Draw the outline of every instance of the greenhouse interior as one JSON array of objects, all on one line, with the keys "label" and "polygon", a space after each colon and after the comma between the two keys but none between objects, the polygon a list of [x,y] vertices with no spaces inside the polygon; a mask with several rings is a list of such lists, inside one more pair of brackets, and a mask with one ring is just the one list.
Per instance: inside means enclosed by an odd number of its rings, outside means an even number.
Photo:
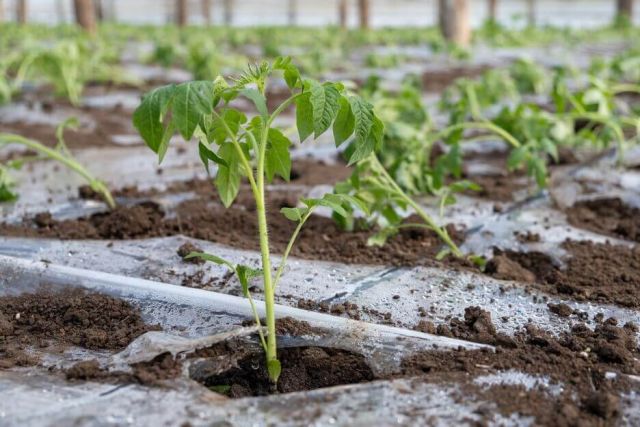
[{"label": "greenhouse interior", "polygon": [[0,427],[109,426],[518,426],[599,427],[640,425],[640,1],[619,0],[0,0]]}]

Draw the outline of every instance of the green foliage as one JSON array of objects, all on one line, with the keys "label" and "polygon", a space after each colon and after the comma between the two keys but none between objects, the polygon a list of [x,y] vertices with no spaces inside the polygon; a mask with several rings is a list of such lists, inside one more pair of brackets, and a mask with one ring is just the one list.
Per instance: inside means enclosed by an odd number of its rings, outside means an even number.
[{"label": "green foliage", "polygon": [[59,125],[56,131],[56,135],[58,142],[54,148],[50,148],[37,141],[22,137],[23,136],[6,133],[0,133],[0,146],[4,144],[18,144],[37,153],[37,157],[25,157],[13,160],[4,165],[0,165],[0,201],[10,201],[15,200],[18,196],[14,191],[15,183],[8,173],[10,169],[19,169],[24,162],[48,158],[60,163],[84,178],[93,190],[102,196],[109,207],[114,209],[115,203],[110,192],[104,183],[93,177],[90,173],[84,166],[77,162],[66,146],[63,136],[64,130],[69,127],[73,127],[77,126],[77,120],[71,117]]},{"label": "green foliage", "polygon": [[[264,199],[266,190],[265,184],[273,181],[276,175],[288,181],[291,170],[290,148],[293,144],[282,131],[273,126],[274,119],[287,108],[295,105],[298,131],[301,143],[311,135],[317,138],[330,129],[344,141],[348,141],[352,164],[368,157],[381,144],[384,127],[373,111],[373,106],[348,90],[341,83],[327,82],[323,83],[302,77],[298,69],[289,58],[278,58],[272,63],[265,62],[251,66],[230,82],[220,76],[211,81],[196,81],[161,87],[148,93],[134,113],[133,122],[148,146],[162,161],[172,134],[178,132],[185,140],[198,139],[200,157],[208,172],[212,161],[218,167],[214,183],[225,206],[230,206],[237,196],[244,178],[247,179],[256,202],[262,260],[262,270],[254,270],[244,266],[236,266],[216,256],[205,254],[190,254],[215,263],[225,265],[235,272],[252,307],[257,323],[259,319],[248,289],[248,281],[261,274],[264,287],[267,330],[268,336],[261,338],[266,354],[268,371],[273,382],[277,381],[281,368],[276,355],[275,332],[274,293],[289,253],[301,228],[312,212],[320,206],[327,207],[340,214],[349,216],[342,204],[359,203],[347,195],[326,194],[322,198],[301,200],[304,207],[283,210],[284,216],[298,223],[274,279],[272,275]],[[290,96],[273,111],[268,110],[266,96],[268,83],[275,72],[279,73],[291,92]],[[233,106],[232,101],[243,97],[254,105],[256,114],[250,117]]]}]

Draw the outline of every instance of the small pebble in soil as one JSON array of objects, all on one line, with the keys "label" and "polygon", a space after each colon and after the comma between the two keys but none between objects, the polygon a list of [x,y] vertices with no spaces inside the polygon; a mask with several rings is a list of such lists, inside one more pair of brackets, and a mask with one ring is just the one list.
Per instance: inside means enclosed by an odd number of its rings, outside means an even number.
[{"label": "small pebble in soil", "polygon": [[206,262],[200,258],[193,258],[185,259],[190,253],[195,252],[203,252],[201,248],[189,242],[187,242],[178,247],[177,254],[181,257],[184,262],[195,264],[203,264]]}]

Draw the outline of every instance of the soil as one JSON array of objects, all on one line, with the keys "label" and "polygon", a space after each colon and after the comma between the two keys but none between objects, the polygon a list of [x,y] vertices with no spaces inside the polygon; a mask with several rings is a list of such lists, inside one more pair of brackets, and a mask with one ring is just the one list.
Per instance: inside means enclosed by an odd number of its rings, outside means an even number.
[{"label": "soil", "polygon": [[485,272],[499,279],[536,283],[538,288],[550,294],[565,295],[579,301],[592,301],[602,303],[611,303],[626,307],[636,308],[640,307],[640,245],[632,248],[608,243],[601,244],[584,241],[580,242],[567,240],[561,245],[570,254],[562,267],[548,255],[540,252],[521,252],[494,250],[494,257],[488,262]]},{"label": "soil", "polygon": [[120,350],[127,346],[130,342],[147,331],[159,328],[148,325],[143,321],[138,310],[125,301],[101,294],[88,292],[78,289],[67,289],[55,292],[44,289],[33,293],[0,297],[0,334],[3,338],[0,342],[1,368],[34,364],[36,360],[28,355],[26,351],[27,347],[45,348],[52,347],[59,349],[72,345],[90,349]]},{"label": "soil", "polygon": [[375,377],[362,355],[341,350],[317,347],[280,348],[278,354],[282,367],[282,372],[277,385],[277,390],[272,389],[264,362],[264,354],[257,349],[248,349],[246,343],[231,341],[207,349],[198,351],[196,356],[209,358],[213,360],[233,354],[238,356],[237,365],[220,374],[208,375],[205,369],[192,369],[191,378],[215,390],[222,390],[229,396],[235,398],[269,395],[274,392],[283,393],[311,390],[345,384],[352,384],[372,381]]},{"label": "soil", "polygon": [[528,188],[527,182],[522,182],[516,174],[494,176],[490,175],[482,176],[472,176],[467,178],[482,188],[478,191],[469,190],[464,193],[473,197],[493,200],[499,202],[509,202],[513,200],[515,194]]},{"label": "soil", "polygon": [[430,70],[423,73],[422,78],[423,90],[430,92],[440,92],[444,90],[456,80],[463,77],[470,78],[478,77],[491,67],[480,65],[482,66],[455,66],[440,70]]},{"label": "soil", "polygon": [[[242,249],[259,250],[255,206],[249,189],[244,187],[236,202],[228,209],[224,208],[214,193],[209,193],[210,199],[203,197],[183,202],[176,208],[176,218],[167,218],[159,206],[151,202],[146,202],[132,206],[120,206],[112,211],[74,220],[56,221],[46,211],[20,224],[0,224],[0,235],[11,236],[56,238],[65,240],[74,239],[133,239],[177,235],[181,235],[228,245]],[[313,215],[304,227],[291,254],[297,258],[362,264],[409,265],[435,265],[434,258],[443,245],[435,233],[421,229],[404,229],[397,235],[391,238],[384,247],[367,246],[367,240],[376,230],[360,230],[346,232],[339,228],[332,219]],[[272,249],[276,253],[283,253],[290,237],[297,223],[287,220],[280,212],[281,207],[294,207],[298,198],[292,191],[269,193],[267,204]],[[454,240],[460,242],[463,238],[463,232],[450,224],[447,229]],[[467,265],[465,261],[451,260],[453,264]],[[407,222],[417,222],[416,218],[408,218]]]},{"label": "soil", "polygon": [[[637,327],[631,323],[620,327],[614,319],[607,319],[592,330],[580,323],[574,325],[570,331],[556,338],[530,324],[513,338],[504,336],[497,332],[489,313],[477,307],[467,307],[463,319],[452,319],[449,325],[441,325],[433,331],[438,334],[487,343],[496,346],[496,351],[468,351],[463,349],[453,352],[426,352],[417,354],[403,361],[403,374],[420,376],[417,381],[460,382],[465,398],[470,399],[469,394],[492,403],[486,407],[481,407],[477,412],[486,420],[479,425],[486,425],[496,411],[492,404],[497,405],[497,411],[507,417],[515,412],[525,416],[535,417],[534,425],[545,426],[616,426],[620,412],[618,395],[629,389],[629,382],[623,374],[637,374],[640,370],[636,337]],[[472,380],[478,377],[511,370],[548,378],[550,384],[562,384],[557,397],[553,396],[540,385],[527,389],[522,386],[506,385],[482,385]],[[605,379],[606,372],[613,372],[617,374],[614,379]]]},{"label": "soil", "polygon": [[[65,142],[70,149],[80,148],[112,146],[117,145],[110,138],[114,135],[133,135],[137,134],[131,123],[131,113],[118,107],[110,109],[100,109],[84,107],[80,111],[89,115],[95,125],[80,127],[77,131],[69,129],[64,132]],[[57,142],[55,134],[56,126],[45,124],[37,124],[19,121],[10,123],[0,123],[0,131],[12,133],[36,140],[48,146],[54,146]],[[48,103],[46,108],[55,109],[60,104],[54,103]]]},{"label": "soil", "polygon": [[571,225],[598,233],[622,239],[640,242],[640,209],[628,206],[620,198],[609,198],[607,199],[602,199],[583,201],[578,202],[566,211],[568,221]]}]

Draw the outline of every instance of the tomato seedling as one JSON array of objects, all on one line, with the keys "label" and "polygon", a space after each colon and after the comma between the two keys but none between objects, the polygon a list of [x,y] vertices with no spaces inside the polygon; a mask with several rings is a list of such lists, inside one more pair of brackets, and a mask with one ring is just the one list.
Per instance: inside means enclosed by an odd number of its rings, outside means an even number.
[{"label": "tomato seedling", "polygon": [[0,133],[0,145],[7,144],[16,144],[24,146],[28,149],[36,152],[37,156],[33,157],[14,160],[4,165],[0,165],[0,201],[8,201],[15,200],[18,195],[13,191],[14,184],[13,180],[8,174],[10,168],[17,169],[26,161],[37,160],[43,158],[47,158],[59,162],[85,179],[91,188],[100,195],[111,209],[115,208],[116,204],[107,186],[101,181],[97,179],[81,164],[75,159],[67,147],[63,137],[64,130],[68,127],[74,127],[78,125],[77,119],[70,118],[58,126],[56,131],[56,135],[58,142],[54,148],[50,148],[35,140],[23,137],[19,135],[7,133]]},{"label": "tomato seedling", "polygon": [[[199,253],[189,254],[227,267],[234,271],[251,306],[256,322],[260,325],[260,319],[249,289],[249,281],[255,277],[262,276],[265,299],[266,338],[260,331],[260,339],[266,355],[266,364],[270,380],[275,384],[282,370],[277,357],[275,326],[275,290],[283,272],[287,258],[303,225],[318,206],[327,206],[339,214],[347,215],[343,205],[356,204],[366,211],[366,206],[349,195],[326,194],[320,199],[302,199],[302,207],[281,209],[287,218],[298,223],[274,275],[272,268],[265,200],[266,185],[277,176],[289,181],[291,171],[290,140],[274,124],[274,120],[291,106],[295,106],[297,129],[301,143],[312,135],[316,138],[332,128],[337,147],[349,140],[350,165],[366,158],[382,143],[383,125],[374,113],[372,105],[347,90],[343,84],[302,78],[298,69],[289,58],[277,58],[272,65],[266,62],[249,67],[242,75],[228,83],[221,75],[212,81],[195,81],[157,88],[145,96],[133,116],[133,122],[148,146],[163,160],[171,137],[177,131],[187,141],[195,137],[199,142],[199,153],[206,170],[212,162],[218,166],[214,182],[223,204],[228,207],[235,201],[243,178],[249,183],[256,206],[262,269],[257,270],[244,265],[237,265],[214,255]],[[271,112],[267,106],[267,85],[274,72],[281,74],[290,91],[290,96]],[[250,117],[230,104],[239,97],[248,100],[255,106],[255,113]]]}]

